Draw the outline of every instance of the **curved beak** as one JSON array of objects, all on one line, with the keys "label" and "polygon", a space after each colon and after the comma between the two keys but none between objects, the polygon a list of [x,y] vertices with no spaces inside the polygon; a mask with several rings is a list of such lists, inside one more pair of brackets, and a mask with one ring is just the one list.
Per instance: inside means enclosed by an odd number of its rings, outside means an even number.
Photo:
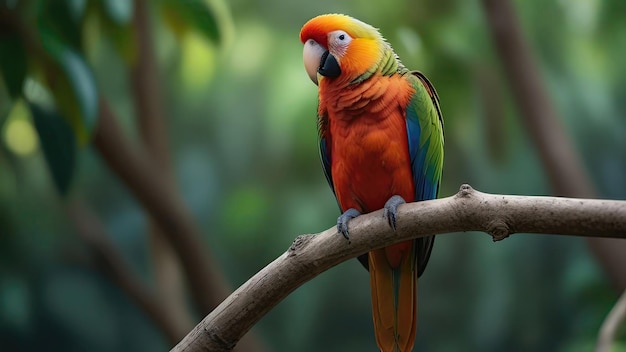
[{"label": "curved beak", "polygon": [[325,51],[322,56],[320,60],[320,65],[318,69],[319,74],[323,76],[332,78],[337,77],[341,74],[341,70],[338,62],[334,56],[327,51]]},{"label": "curved beak", "polygon": [[335,57],[327,50],[315,41],[311,39],[305,42],[303,50],[303,59],[306,71],[312,81],[318,86],[318,74],[327,77],[338,77],[341,73],[339,64]]}]

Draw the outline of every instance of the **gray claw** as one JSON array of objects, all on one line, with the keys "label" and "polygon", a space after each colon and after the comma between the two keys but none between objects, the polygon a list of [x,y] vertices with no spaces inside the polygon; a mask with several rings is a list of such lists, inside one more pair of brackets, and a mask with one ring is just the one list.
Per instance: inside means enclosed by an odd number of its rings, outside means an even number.
[{"label": "gray claw", "polygon": [[396,228],[397,212],[397,207],[402,204],[405,204],[406,202],[402,197],[398,195],[394,195],[385,203],[383,217],[387,219],[389,225],[395,232]]},{"label": "gray claw", "polygon": [[350,220],[362,214],[354,208],[349,208],[351,209],[346,210],[343,214],[338,217],[337,222],[337,229],[339,233],[341,233],[346,240],[349,240],[349,235],[348,224],[349,220]]}]

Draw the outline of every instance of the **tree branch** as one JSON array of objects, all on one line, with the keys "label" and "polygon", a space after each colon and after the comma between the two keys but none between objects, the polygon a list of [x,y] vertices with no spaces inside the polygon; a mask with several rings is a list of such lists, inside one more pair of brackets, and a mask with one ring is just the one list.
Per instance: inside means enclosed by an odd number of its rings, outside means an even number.
[{"label": "tree branch", "polygon": [[[530,47],[525,39],[513,6],[509,0],[482,0],[483,5],[495,46],[503,65],[521,115],[522,120],[539,152],[539,156],[547,173],[550,185],[556,195],[589,198],[596,197],[594,188],[572,144],[565,131],[542,80]],[[620,292],[626,289],[626,255],[626,242],[601,238],[587,238],[588,245],[597,260],[601,265],[613,284]]]},{"label": "tree branch", "polygon": [[[163,112],[162,97],[158,76],[158,70],[149,15],[149,9],[146,0],[135,0],[133,24],[137,47],[137,58],[130,67],[129,77],[132,84],[133,101],[137,123],[138,130],[145,148],[162,172],[173,192],[177,191],[175,185],[168,146],[167,129]],[[158,293],[163,305],[173,320],[184,326],[193,327],[193,321],[188,308],[185,291],[186,286],[179,259],[163,232],[156,224],[155,219],[150,219],[147,229],[147,234]]]},{"label": "tree branch", "polygon": [[482,0],[496,51],[500,57],[515,100],[521,113],[522,121],[525,125],[538,150],[550,183],[556,195],[565,196],[573,196],[571,192],[576,192],[578,197],[593,197],[594,193],[583,167],[561,123],[557,113],[550,99],[550,95],[544,85],[530,48],[525,39],[513,6],[509,0]]},{"label": "tree branch", "polygon": [[133,101],[137,118],[139,132],[143,142],[158,164],[171,175],[171,164],[167,136],[167,129],[161,104],[163,100],[160,88],[157,65],[152,33],[150,26],[148,5],[145,0],[135,0],[135,5],[133,23],[134,31],[138,49],[137,58],[130,69],[130,76],[132,85]]},{"label": "tree branch", "polygon": [[[539,150],[539,155],[553,190],[556,194],[577,197],[595,197],[595,191],[581,161],[576,154],[552,104],[547,91],[541,79],[529,46],[525,40],[511,2],[506,0],[482,0],[495,46],[503,64],[524,122],[532,139]],[[603,238],[587,238],[587,244],[596,259],[601,265],[614,287],[621,291],[626,291],[626,255],[626,241]],[[625,305],[624,293],[603,324],[598,344],[599,351],[602,345],[607,349],[611,342],[606,340],[607,336],[606,327],[611,325],[613,312],[620,309],[619,305]]]},{"label": "tree branch", "polygon": [[490,234],[495,241],[503,239],[514,233],[533,233],[626,238],[626,201],[597,200],[550,197],[495,195],[475,191],[468,185],[463,185],[456,195],[441,199],[418,202],[400,206],[396,232],[391,230],[380,211],[360,216],[350,222],[351,241],[347,241],[339,235],[334,227],[315,235],[305,235],[297,237],[287,252],[272,262],[241,286],[195,327],[172,351],[230,351],[244,334],[263,316],[290,293],[319,274],[342,262],[372,250],[409,239],[444,233],[466,231],[481,231]]},{"label": "tree branch", "polygon": [[168,340],[174,343],[180,339],[185,333],[185,326],[171,319],[168,313],[159,302],[143,284],[124,258],[110,241],[104,227],[95,215],[86,208],[84,204],[73,203],[66,206],[66,214],[80,237],[93,252],[94,256],[104,272],[121,290],[125,292],[128,296],[160,329],[164,333]]},{"label": "tree branch", "polygon": [[98,124],[94,136],[93,144],[109,167],[126,184],[128,188],[150,214],[158,226],[162,229],[177,253],[190,284],[191,293],[203,312],[210,312],[230,292],[224,278],[216,268],[215,263],[204,249],[199,231],[181,197],[168,184],[167,179],[151,159],[131,146],[130,142],[126,139],[110,108],[105,100],[101,98]]},{"label": "tree branch", "polygon": [[607,316],[600,329],[598,341],[597,340],[596,352],[607,352],[611,351],[611,347],[615,338],[616,333],[619,326],[626,321],[626,289],[620,297]]},{"label": "tree branch", "polygon": [[[162,93],[160,88],[158,64],[156,59],[152,29],[150,23],[149,4],[147,0],[136,0],[133,22],[138,49],[138,57],[130,71],[130,77],[132,85],[133,101],[137,118],[138,130],[145,148],[160,171],[171,191],[179,193],[176,184],[169,151],[166,120],[164,114]],[[153,264],[159,295],[163,305],[172,319],[182,325],[192,327],[193,323],[185,299],[185,285],[181,270],[180,260],[164,233],[155,220],[151,218],[148,233]],[[204,287],[211,289],[217,292],[205,292],[202,297],[220,297],[219,301],[213,302],[213,306],[217,306],[226,295],[231,292],[230,288],[218,282],[214,283],[209,281]],[[262,351],[263,347],[259,338],[252,334],[248,334],[239,344],[238,350],[247,352]],[[189,277],[190,280],[197,280],[208,281],[208,277]],[[200,302],[196,302],[199,306],[205,306]],[[203,309],[202,315],[209,313]],[[218,272],[219,268],[215,267],[213,271]],[[204,252],[209,254],[209,250],[205,248]]]}]

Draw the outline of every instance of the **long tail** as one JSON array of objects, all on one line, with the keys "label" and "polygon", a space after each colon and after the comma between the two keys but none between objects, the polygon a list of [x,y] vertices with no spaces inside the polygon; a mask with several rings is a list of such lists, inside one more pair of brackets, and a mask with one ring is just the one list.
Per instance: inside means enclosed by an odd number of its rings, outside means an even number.
[{"label": "long tail", "polygon": [[415,255],[416,251],[412,240],[370,252],[369,257],[370,285],[371,283],[373,317],[376,340],[381,352],[409,352],[413,350],[417,321],[416,313],[417,309],[417,275]]}]

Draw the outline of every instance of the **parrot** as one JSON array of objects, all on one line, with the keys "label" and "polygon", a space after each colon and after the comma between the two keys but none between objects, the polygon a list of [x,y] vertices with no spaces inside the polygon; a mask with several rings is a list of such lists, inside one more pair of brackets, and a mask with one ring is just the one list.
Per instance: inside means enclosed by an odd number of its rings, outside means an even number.
[{"label": "parrot", "polygon": [[[434,87],[424,74],[407,69],[377,28],[347,15],[339,14],[325,14],[313,18],[304,24],[300,32],[300,40],[303,45],[303,62],[308,76],[318,87],[318,107],[317,116],[320,158],[324,174],[334,194],[342,213],[337,220],[337,231],[349,240],[349,221],[360,215],[381,209],[389,225],[395,231],[398,207],[408,201],[421,201],[437,198],[442,174],[444,147],[443,119],[437,94]],[[383,352],[411,352],[415,341],[417,313],[417,282],[428,262],[434,242],[434,235],[399,243],[369,252],[357,258],[370,274],[373,322],[377,346]]]}]

